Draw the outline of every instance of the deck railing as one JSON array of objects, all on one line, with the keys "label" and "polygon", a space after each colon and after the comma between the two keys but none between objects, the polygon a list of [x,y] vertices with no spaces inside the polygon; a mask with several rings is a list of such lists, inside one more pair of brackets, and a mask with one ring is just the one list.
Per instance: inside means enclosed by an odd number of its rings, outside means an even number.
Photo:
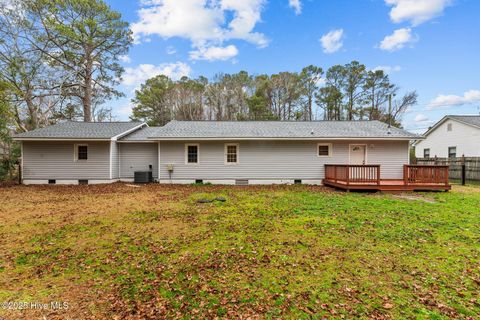
[{"label": "deck railing", "polygon": [[347,165],[331,164],[333,165],[325,164],[325,179],[336,182],[344,183],[348,185],[353,183],[362,184],[375,184],[380,185],[380,165]]},{"label": "deck railing", "polygon": [[404,165],[403,173],[404,181],[404,185],[421,184],[442,184],[449,185],[449,165]]},{"label": "deck railing", "polygon": [[[379,185],[381,184],[380,173],[380,165],[357,165],[335,164],[325,164],[325,179],[334,182],[348,185],[355,184],[365,184],[369,185],[374,184]],[[445,165],[403,165],[403,185],[449,185],[449,167]]]}]

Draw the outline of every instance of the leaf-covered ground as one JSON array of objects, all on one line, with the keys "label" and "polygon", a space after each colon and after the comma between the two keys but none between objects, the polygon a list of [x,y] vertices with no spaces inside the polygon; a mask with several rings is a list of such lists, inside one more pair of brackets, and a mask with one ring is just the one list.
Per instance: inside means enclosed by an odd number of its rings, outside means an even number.
[{"label": "leaf-covered ground", "polygon": [[[416,193],[400,195],[334,192],[320,187],[294,186],[236,187],[214,186],[168,186],[154,185],[135,187],[124,184],[103,186],[20,186],[0,188],[0,302],[12,302],[0,309],[0,319],[117,319],[212,318],[373,319],[480,319],[480,187],[456,187],[449,193]],[[28,307],[19,311],[15,302],[51,303],[51,301],[68,302],[68,309]],[[199,204],[196,200],[224,196],[228,201]]]}]

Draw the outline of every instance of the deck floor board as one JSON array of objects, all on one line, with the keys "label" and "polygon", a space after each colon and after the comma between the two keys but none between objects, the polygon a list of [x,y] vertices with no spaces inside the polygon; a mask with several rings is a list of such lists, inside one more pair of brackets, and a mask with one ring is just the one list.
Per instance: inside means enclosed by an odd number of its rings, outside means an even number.
[{"label": "deck floor board", "polygon": [[407,184],[406,186],[403,180],[380,180],[380,184],[365,182],[354,182],[350,181],[348,185],[345,181],[337,180],[337,181],[326,179],[322,180],[324,185],[340,189],[347,190],[363,190],[386,191],[427,191],[442,190],[447,191],[451,189],[451,185],[446,185],[443,183],[432,183],[424,184],[420,183],[416,184]]}]

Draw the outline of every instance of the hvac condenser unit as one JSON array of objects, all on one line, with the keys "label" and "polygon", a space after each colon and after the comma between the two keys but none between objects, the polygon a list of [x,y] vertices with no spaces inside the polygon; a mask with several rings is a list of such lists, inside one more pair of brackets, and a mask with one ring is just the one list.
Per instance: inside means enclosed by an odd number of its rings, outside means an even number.
[{"label": "hvac condenser unit", "polygon": [[153,176],[152,171],[135,171],[134,174],[134,182],[137,183],[148,183],[153,182]]}]

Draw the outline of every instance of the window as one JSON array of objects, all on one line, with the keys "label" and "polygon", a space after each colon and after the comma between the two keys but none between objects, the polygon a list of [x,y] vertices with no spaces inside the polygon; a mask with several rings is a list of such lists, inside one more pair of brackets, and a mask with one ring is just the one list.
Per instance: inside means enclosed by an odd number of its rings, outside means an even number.
[{"label": "window", "polygon": [[239,148],[238,144],[225,144],[225,164],[229,165],[233,165],[238,163],[238,152]]},{"label": "window", "polygon": [[423,157],[426,158],[430,158],[430,150],[429,148],[425,148],[423,151]]},{"label": "window", "polygon": [[185,158],[186,164],[198,164],[199,162],[199,145],[197,144],[186,144],[185,152],[186,160]]},{"label": "window", "polygon": [[456,156],[456,147],[449,147],[448,150],[448,157],[451,158],[455,158]]},{"label": "window", "polygon": [[447,126],[447,131],[452,131],[452,123],[448,123]]},{"label": "window", "polygon": [[331,154],[332,144],[318,144],[317,147],[317,155],[320,157],[331,157]]},{"label": "window", "polygon": [[87,160],[88,158],[88,145],[84,144],[79,144],[75,145],[75,161],[83,160]]}]

